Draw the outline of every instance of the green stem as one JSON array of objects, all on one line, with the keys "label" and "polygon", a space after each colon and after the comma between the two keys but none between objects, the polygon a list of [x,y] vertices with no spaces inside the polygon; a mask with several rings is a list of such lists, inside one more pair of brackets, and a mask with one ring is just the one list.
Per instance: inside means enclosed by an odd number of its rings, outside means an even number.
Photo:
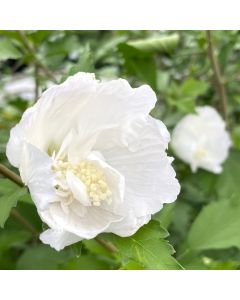
[{"label": "green stem", "polygon": [[38,237],[39,233],[23,216],[15,209],[12,209],[11,214],[12,217],[14,218],[24,227],[31,233],[34,235],[32,236]]},{"label": "green stem", "polygon": [[221,74],[219,64],[217,58],[214,53],[214,49],[212,35],[212,33],[209,29],[206,33],[208,46],[208,53],[209,59],[211,63],[216,87],[216,91],[219,97],[219,99],[221,107],[223,117],[227,124],[228,124],[227,102],[226,92],[225,90],[224,81]]},{"label": "green stem", "polygon": [[103,247],[110,252],[115,253],[119,250],[112,244],[108,242],[104,241],[104,240],[97,237],[94,239]]},{"label": "green stem", "polygon": [[9,179],[21,187],[24,187],[24,183],[22,182],[21,177],[9,169],[5,166],[1,164],[0,165],[0,174],[1,174],[5,177]]}]

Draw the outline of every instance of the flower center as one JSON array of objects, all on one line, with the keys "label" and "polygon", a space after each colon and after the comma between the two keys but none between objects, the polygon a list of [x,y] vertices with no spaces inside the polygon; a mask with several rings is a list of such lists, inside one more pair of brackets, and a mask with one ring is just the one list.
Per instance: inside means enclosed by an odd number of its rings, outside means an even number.
[{"label": "flower center", "polygon": [[[91,201],[94,206],[100,206],[101,201],[106,201],[110,204],[112,194],[106,181],[106,179],[102,171],[101,171],[91,162],[86,160],[82,161],[77,164],[73,164],[66,162],[62,160],[58,160],[56,164],[54,165],[53,169],[57,174],[58,179],[66,180],[66,172],[68,171],[72,172],[75,176],[79,178],[86,188],[86,191]],[[57,185],[57,189],[64,189],[62,184]]]},{"label": "flower center", "polygon": [[205,149],[199,148],[201,149],[196,150],[194,154],[195,158],[201,159],[207,157],[208,153]]}]

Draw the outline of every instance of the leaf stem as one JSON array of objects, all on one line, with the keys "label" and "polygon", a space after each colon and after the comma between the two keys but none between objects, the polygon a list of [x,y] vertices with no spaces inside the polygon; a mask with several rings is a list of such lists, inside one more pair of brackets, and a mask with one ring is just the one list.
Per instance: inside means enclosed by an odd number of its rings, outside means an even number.
[{"label": "leaf stem", "polygon": [[40,234],[39,233],[24,217],[15,209],[12,209],[11,214],[12,217],[14,218],[24,227],[36,237]]},{"label": "leaf stem", "polygon": [[225,90],[224,81],[222,76],[217,58],[214,53],[214,49],[212,36],[212,32],[208,29],[206,32],[208,47],[208,52],[209,60],[210,60],[213,72],[213,75],[216,87],[216,91],[218,95],[221,107],[223,117],[227,124],[228,124],[227,102],[226,92]]},{"label": "leaf stem", "polygon": [[102,239],[98,237],[96,237],[95,240],[103,247],[107,250],[112,253],[114,253],[118,252],[118,250],[114,245],[110,243],[105,241]]},{"label": "leaf stem", "polygon": [[21,187],[24,187],[24,183],[22,182],[21,177],[2,164],[0,164],[0,174],[1,174],[5,177],[9,179]]}]

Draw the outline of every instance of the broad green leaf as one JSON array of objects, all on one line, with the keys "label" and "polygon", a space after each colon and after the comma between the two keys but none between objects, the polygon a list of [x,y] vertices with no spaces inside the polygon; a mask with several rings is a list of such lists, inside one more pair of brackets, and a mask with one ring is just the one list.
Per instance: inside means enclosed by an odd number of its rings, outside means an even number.
[{"label": "broad green leaf", "polygon": [[0,61],[2,60],[13,59],[17,59],[21,57],[22,55],[21,53],[15,46],[11,41],[12,40],[8,39],[3,38],[5,39],[0,39]]},{"label": "broad green leaf", "polygon": [[50,270],[57,269],[69,258],[70,254],[67,250],[62,251],[58,252],[48,246],[44,245],[40,245],[38,246],[34,246],[30,248],[27,249],[20,257],[17,263],[17,269],[24,270]]},{"label": "broad green leaf", "polygon": [[157,82],[157,78],[156,65],[153,56],[129,45],[123,43],[118,46],[118,47],[124,58],[125,62],[125,67],[128,73],[132,75],[136,75],[139,80],[145,83],[147,83],[155,90],[156,90]]},{"label": "broad green leaf", "polygon": [[141,265],[146,269],[161,269],[165,270],[172,269],[181,269],[181,267],[172,255],[175,251],[165,238],[168,236],[167,231],[161,227],[157,221],[151,221],[150,223],[142,227],[137,233],[130,237],[125,238],[121,238],[116,236],[114,238],[114,242],[119,251],[119,254],[123,261],[127,261],[125,260],[128,259],[132,260]]},{"label": "broad green leaf", "polygon": [[16,185],[8,180],[2,179],[0,182],[1,182],[0,193],[0,227],[2,227],[3,228],[5,223],[9,216],[12,208],[16,207],[17,203],[21,197],[23,197],[26,193],[26,189],[17,187]]},{"label": "broad green leaf", "polygon": [[220,199],[233,200],[240,203],[240,186],[239,182],[240,176],[240,151],[232,150],[234,151],[231,151],[227,160],[226,161],[223,166],[223,172],[219,175],[216,187],[216,191],[218,196]]},{"label": "broad green leaf", "polygon": [[152,219],[158,221],[163,227],[167,229],[170,224],[171,224],[173,215],[173,211],[174,209],[175,203],[168,203],[170,204],[165,204],[161,211],[153,215]]},{"label": "broad green leaf", "polygon": [[5,229],[0,231],[0,253],[5,251],[11,247],[19,247],[23,246],[25,242],[29,240],[32,236],[31,233],[28,232],[23,230],[9,230]]},{"label": "broad green leaf", "polygon": [[86,249],[90,252],[94,254],[98,254],[106,256],[111,256],[111,253],[99,244],[96,240],[92,239],[93,240],[83,240],[83,243]]},{"label": "broad green leaf", "polygon": [[191,248],[200,250],[207,249],[216,249],[232,247],[233,246],[240,247],[240,188],[239,184],[240,172],[239,164],[240,160],[240,151],[231,151],[231,152],[227,160],[223,166],[223,172],[218,176],[217,181],[214,185],[217,198],[222,201],[212,203],[205,207],[200,213],[194,222],[189,233],[188,241]]},{"label": "broad green leaf", "polygon": [[87,254],[83,255],[79,256],[81,257],[75,258],[70,260],[61,267],[61,269],[74,270],[106,270],[110,268],[111,266],[103,257],[96,255],[90,254]]},{"label": "broad green leaf", "polygon": [[184,199],[190,201],[194,203],[206,203],[216,199],[216,184],[219,179],[219,175],[214,174],[201,169],[197,172],[193,174],[191,173],[182,180],[181,185],[182,191],[181,195],[182,195]]},{"label": "broad green leaf", "polygon": [[133,41],[129,41],[127,44],[139,50],[146,52],[162,52],[169,53],[173,51],[176,47],[179,41],[179,35],[177,34],[171,34],[173,35],[149,38],[138,40]]},{"label": "broad green leaf", "polygon": [[191,249],[199,250],[214,249],[228,248],[233,246],[240,247],[240,202],[231,201],[228,199],[219,202],[215,202],[211,203],[202,209],[200,213],[193,223],[190,230],[188,237],[188,244]]}]

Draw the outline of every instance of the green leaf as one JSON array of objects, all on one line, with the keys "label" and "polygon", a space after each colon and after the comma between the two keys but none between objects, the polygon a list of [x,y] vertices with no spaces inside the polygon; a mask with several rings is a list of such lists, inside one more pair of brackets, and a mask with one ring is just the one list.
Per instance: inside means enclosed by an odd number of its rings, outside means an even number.
[{"label": "green leaf", "polygon": [[3,252],[12,247],[17,247],[21,246],[32,237],[31,233],[28,232],[23,230],[9,230],[3,229],[5,230],[1,230],[0,235],[0,253]]},{"label": "green leaf", "polygon": [[70,69],[68,72],[68,75],[72,75],[78,72],[94,72],[94,65],[90,47],[88,46],[90,45],[87,45],[81,49],[79,55],[79,62],[74,64]]},{"label": "green leaf", "polygon": [[157,82],[157,78],[156,65],[153,56],[146,53],[129,45],[121,43],[118,47],[124,58],[125,62],[125,67],[128,73],[137,76],[139,80],[145,83],[147,83],[155,90],[156,90]]},{"label": "green leaf", "polygon": [[219,199],[234,200],[237,202],[240,202],[240,187],[239,183],[240,173],[240,166],[239,168],[240,160],[240,151],[232,150],[234,151],[231,151],[227,160],[224,164],[223,167],[223,172],[219,175],[218,180],[216,186],[216,191]]},{"label": "green leaf", "polygon": [[204,95],[207,91],[209,87],[209,83],[205,81],[203,81],[197,80],[193,78],[188,78],[190,79],[187,79],[180,85],[179,86],[174,83],[171,84],[168,95],[167,101],[168,101],[170,105],[177,107],[180,111],[186,113],[190,113],[194,112],[196,100],[198,97]]},{"label": "green leaf", "polygon": [[240,126],[236,126],[233,130],[232,134],[232,138],[234,145],[236,148],[236,149],[240,150]]},{"label": "green leaf", "polygon": [[223,201],[211,203],[205,207],[203,209],[195,220],[191,227],[188,237],[188,244],[191,249],[199,250],[228,248],[233,246],[240,247],[240,204],[233,201],[223,200]]},{"label": "green leaf", "polygon": [[86,255],[81,255],[80,257],[72,259],[62,266],[61,269],[74,270],[106,270],[110,268],[110,266],[104,258],[100,256],[96,255],[88,254],[84,254]]},{"label": "green leaf", "polygon": [[68,259],[70,255],[68,251],[62,251],[58,252],[48,246],[44,245],[38,245],[40,246],[35,246],[27,249],[20,257],[17,263],[17,269],[24,270],[49,270],[58,269],[62,263],[63,264]]},{"label": "green leaf", "polygon": [[0,182],[1,182],[0,193],[0,227],[2,227],[3,228],[5,223],[9,216],[12,208],[17,206],[16,205],[20,198],[26,194],[26,189],[17,187],[15,184],[10,181],[6,179],[2,179]]},{"label": "green leaf", "polygon": [[229,156],[228,160],[225,162],[222,174],[218,177],[215,189],[216,190],[217,198],[222,201],[211,203],[202,210],[194,222],[189,233],[188,241],[191,248],[200,250],[209,249],[218,249],[231,247],[233,246],[240,247],[240,192],[239,180],[240,176],[239,162],[240,162],[240,151],[232,151]]},{"label": "green leaf", "polygon": [[157,221],[151,221],[150,223],[142,227],[137,233],[130,237],[125,238],[121,238],[116,236],[114,238],[114,242],[116,246],[119,250],[119,254],[122,260],[125,261],[128,259],[132,260],[141,265],[146,269],[162,269],[166,270],[173,269],[180,269],[182,268],[172,255],[174,252],[174,250],[170,244],[165,239],[168,235],[167,231],[161,227]]},{"label": "green leaf", "polygon": [[189,78],[184,81],[180,88],[180,92],[183,96],[195,98],[206,93],[206,92],[209,87],[209,83],[205,81],[203,81],[197,80],[193,78]]},{"label": "green leaf", "polygon": [[15,46],[11,41],[12,40],[8,39],[3,38],[5,39],[0,39],[0,61],[2,60],[13,59],[17,59],[21,57],[22,55],[21,53]]},{"label": "green leaf", "polygon": [[133,41],[129,41],[127,44],[139,50],[146,52],[160,52],[169,53],[173,51],[176,47],[179,41],[179,35],[177,34],[171,34],[173,35],[157,37],[137,40]]},{"label": "green leaf", "polygon": [[161,211],[153,215],[152,219],[158,221],[163,227],[167,229],[171,223],[172,222],[173,212],[175,204],[176,203],[168,203],[170,204],[165,204]]}]

